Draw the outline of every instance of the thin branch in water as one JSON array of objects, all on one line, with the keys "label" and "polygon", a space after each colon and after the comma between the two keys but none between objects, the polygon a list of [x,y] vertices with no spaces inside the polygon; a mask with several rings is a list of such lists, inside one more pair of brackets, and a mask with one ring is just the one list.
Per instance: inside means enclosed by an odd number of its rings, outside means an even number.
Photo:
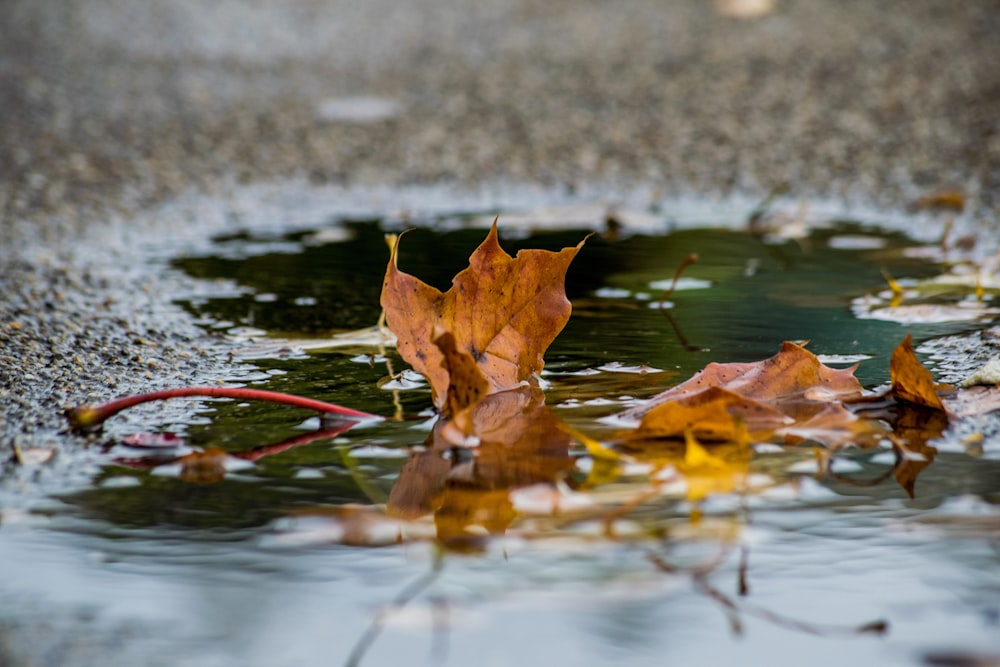
[{"label": "thin branch in water", "polygon": [[680,277],[683,271],[690,265],[697,262],[699,259],[698,253],[690,253],[681,263],[676,270],[670,287],[663,292],[658,302],[662,311],[663,308],[663,304],[672,294],[675,290]]},{"label": "thin branch in water", "polygon": [[277,403],[319,412],[324,418],[361,420],[380,418],[376,415],[313,399],[277,392],[245,388],[210,386],[206,387],[186,387],[159,391],[120,398],[98,405],[82,405],[68,408],[64,412],[72,430],[82,431],[91,430],[98,427],[109,418],[124,410],[142,403],[186,397],[228,398],[240,400],[257,400]]},{"label": "thin branch in water", "polygon": [[717,555],[705,563],[691,566],[682,566],[671,563],[658,554],[647,552],[647,559],[658,569],[664,572],[675,574],[689,574],[695,578],[703,578],[715,570],[727,559],[731,552],[733,546],[729,543],[723,543],[722,547]]},{"label": "thin branch in water", "polygon": [[448,636],[450,613],[449,600],[445,597],[436,597],[432,599],[433,631],[431,653],[432,660],[440,664],[444,663],[448,655]]},{"label": "thin branch in water", "polygon": [[675,290],[682,272],[690,265],[697,262],[699,259],[698,253],[691,253],[683,260],[676,270],[669,288],[663,292],[658,301],[656,302],[660,311],[668,321],[678,340],[685,349],[690,352],[700,352],[704,350],[699,346],[691,344],[684,335],[672,314],[669,308],[665,307],[665,303]]},{"label": "thin branch in water", "polygon": [[740,548],[740,559],[738,573],[738,595],[745,598],[749,593],[748,578],[749,550],[745,543]]},{"label": "thin branch in water", "polygon": [[436,548],[432,564],[432,569],[415,580],[405,588],[393,601],[390,607],[379,610],[366,630],[358,640],[345,663],[345,667],[357,667],[368,650],[384,628],[386,618],[391,611],[402,609],[418,595],[427,589],[438,577],[443,569],[444,559],[442,550]]},{"label": "thin branch in water", "polygon": [[717,589],[710,585],[705,576],[695,576],[694,581],[699,590],[725,607],[738,613],[742,613],[768,621],[777,626],[807,634],[824,637],[843,637],[870,634],[882,635],[888,631],[889,623],[883,619],[855,626],[847,626],[820,624],[787,617],[764,608],[744,603],[738,604]]}]

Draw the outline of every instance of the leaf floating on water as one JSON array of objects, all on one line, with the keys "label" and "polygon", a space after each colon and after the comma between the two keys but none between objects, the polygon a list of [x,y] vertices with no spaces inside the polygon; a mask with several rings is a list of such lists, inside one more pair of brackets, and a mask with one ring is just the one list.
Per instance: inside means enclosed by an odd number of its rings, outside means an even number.
[{"label": "leaf floating on water", "polygon": [[772,358],[758,362],[721,364],[712,363],[688,380],[654,397],[649,403],[619,415],[625,419],[643,418],[637,429],[619,435],[623,442],[692,436],[704,442],[742,442],[748,439],[760,442],[770,441],[787,444],[811,441],[836,449],[851,444],[867,448],[876,445],[888,432],[881,421],[857,416],[843,404],[861,398],[861,385],[853,375],[856,365],[842,370],[823,365],[815,355],[795,343],[786,342],[780,352]]},{"label": "leaf floating on water", "polygon": [[771,358],[759,362],[711,363],[688,380],[653,397],[648,404],[622,414],[627,418],[637,418],[657,405],[693,396],[712,387],[720,387],[744,397],[767,403],[786,412],[788,407],[804,402],[831,402],[859,398],[863,387],[854,376],[855,366],[837,369],[823,365],[816,356],[801,346],[791,342],[785,342],[780,352]]},{"label": "leaf floating on water", "polygon": [[448,372],[442,365],[443,354],[432,341],[435,332],[450,332],[454,337],[456,349],[474,360],[489,383],[491,393],[514,388],[523,382],[535,383],[544,363],[541,356],[568,321],[571,310],[564,288],[566,270],[584,243],[556,252],[541,250],[522,250],[513,258],[500,248],[495,220],[487,238],[470,256],[470,266],[454,277],[451,289],[444,293],[397,268],[398,244],[393,248],[387,268],[381,298],[388,326],[397,336],[399,354],[429,381],[436,407],[444,406],[449,383]]},{"label": "leaf floating on water", "polygon": [[930,373],[917,359],[912,348],[912,336],[908,334],[904,340],[893,351],[890,367],[890,373],[893,393],[901,400],[938,410],[944,411],[945,407],[937,394],[936,386]]}]

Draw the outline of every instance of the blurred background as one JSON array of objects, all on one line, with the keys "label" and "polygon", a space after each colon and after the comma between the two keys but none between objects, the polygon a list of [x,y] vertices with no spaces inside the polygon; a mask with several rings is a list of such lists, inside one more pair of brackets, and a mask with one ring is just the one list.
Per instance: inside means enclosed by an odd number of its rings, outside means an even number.
[{"label": "blurred background", "polygon": [[590,183],[643,183],[670,193],[702,192],[763,194],[785,184],[796,194],[857,197],[889,205],[904,203],[931,189],[962,188],[972,205],[995,211],[1000,172],[1000,2],[917,0],[872,3],[861,0],[628,0],[622,3],[508,0],[455,1],[227,0],[208,4],[194,0],[81,0],[69,2],[6,1],[0,17],[0,209],[7,220],[41,211],[74,217],[82,206],[143,206],[191,187],[210,190],[222,184],[302,175],[314,183],[512,182],[571,189]]}]

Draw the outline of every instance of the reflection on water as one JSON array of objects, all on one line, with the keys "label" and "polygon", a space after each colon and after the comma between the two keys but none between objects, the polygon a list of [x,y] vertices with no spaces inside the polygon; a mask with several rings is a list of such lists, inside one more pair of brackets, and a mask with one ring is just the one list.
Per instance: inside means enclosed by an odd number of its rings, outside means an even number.
[{"label": "reflection on water", "polygon": [[[493,395],[475,411],[479,448],[456,447],[429,418],[430,393],[424,383],[383,383],[403,366],[393,350],[360,346],[256,359],[252,384],[329,400],[396,419],[323,428],[308,415],[284,407],[213,400],[201,423],[146,425],[178,436],[106,443],[106,465],[90,488],[64,494],[33,513],[5,511],[0,547],[8,574],[0,588],[0,613],[15,614],[49,656],[70,655],[69,665],[124,642],[122,665],[330,665],[358,658],[365,665],[438,662],[453,665],[734,663],[919,665],[926,654],[1000,654],[999,464],[996,443],[979,441],[969,454],[926,415],[904,410],[882,415],[910,445],[906,457],[887,446],[838,452],[828,461],[811,448],[768,445],[715,447],[688,442],[631,442],[609,457],[601,444],[621,427],[604,419],[690,376],[708,363],[766,359],[785,341],[809,339],[812,353],[861,360],[857,375],[867,388],[887,381],[888,354],[908,330],[919,339],[983,327],[975,322],[908,326],[851,316],[851,299],[884,289],[884,275],[930,277],[939,269],[900,252],[907,240],[845,225],[783,243],[733,231],[682,231],[664,237],[591,238],[570,271],[567,290],[575,308],[570,324],[547,353],[546,388]],[[388,253],[379,227],[367,222],[329,236],[300,234],[262,244],[249,237],[221,239],[217,256],[179,259],[176,266],[200,278],[232,277],[249,289],[244,296],[187,303],[198,316],[244,335],[255,329],[296,340],[369,326],[378,318],[378,291]],[[409,236],[401,267],[444,289],[483,232],[417,230]],[[575,245],[581,234],[560,232],[504,243],[506,249]],[[700,255],[666,309],[660,298],[677,265],[692,251]],[[22,650],[0,627],[0,662]]]}]

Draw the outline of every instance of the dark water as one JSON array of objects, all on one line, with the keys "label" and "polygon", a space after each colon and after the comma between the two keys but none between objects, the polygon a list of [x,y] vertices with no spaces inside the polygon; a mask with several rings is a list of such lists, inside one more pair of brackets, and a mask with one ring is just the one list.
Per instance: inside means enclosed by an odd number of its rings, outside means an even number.
[{"label": "dark water", "polygon": [[[308,440],[318,426],[307,413],[268,404],[209,401],[188,424],[146,424],[148,432],[177,431],[187,445],[159,453],[110,442],[107,465],[89,489],[62,495],[12,529],[0,531],[10,569],[0,595],[53,634],[51,654],[82,665],[80,627],[91,628],[95,644],[121,641],[121,665],[338,665],[360,655],[363,664],[776,664],[933,664],[938,659],[1000,653],[1000,450],[994,441],[981,442],[982,453],[942,439],[910,496],[894,478],[892,450],[847,451],[818,480],[809,448],[761,448],[748,466],[760,486],[746,494],[719,488],[693,513],[690,498],[667,489],[638,503],[608,539],[597,520],[503,519],[509,491],[532,484],[517,471],[517,449],[497,454],[492,487],[476,486],[474,503],[453,494],[453,510],[484,513],[504,527],[463,554],[441,553],[428,541],[436,526],[425,518],[413,542],[376,548],[343,545],[343,530],[357,528],[367,542],[379,542],[381,510],[371,521],[301,515],[354,503],[379,508],[416,475],[407,466],[410,450],[428,438],[426,387],[395,391],[379,385],[404,366],[391,348],[371,363],[372,347],[357,346],[253,359],[246,384],[324,399],[382,415],[403,416]],[[554,415],[580,430],[603,437],[613,428],[598,420],[689,376],[712,361],[752,361],[772,356],[785,340],[806,340],[818,355],[864,355],[856,374],[867,388],[887,382],[889,353],[909,331],[918,341],[982,328],[983,322],[909,326],[852,316],[850,299],[885,289],[883,273],[915,279],[937,275],[940,267],[904,256],[907,238],[844,223],[800,239],[777,242],[734,230],[691,230],[658,237],[591,237],[571,268],[566,285],[574,316],[548,352],[545,401]],[[251,326],[274,338],[311,339],[374,325],[387,248],[378,222],[356,222],[331,243],[304,232],[282,238],[219,238],[214,255],[178,259],[174,266],[197,278],[233,278],[247,294],[183,304],[219,333],[245,334]],[[483,230],[418,230],[403,237],[399,267],[444,290],[483,236]],[[551,462],[609,511],[642,491],[642,474],[625,472],[588,486],[599,464],[574,445]],[[235,455],[193,482],[175,458],[210,447]],[[670,310],[652,308],[679,264],[693,251],[701,258],[683,274],[702,286],[673,292]],[[501,241],[506,249],[575,246],[584,232],[569,231]],[[885,634],[855,632],[873,620],[889,623]],[[50,619],[53,605],[84,621]],[[832,241],[861,235],[869,243]],[[438,509],[437,532],[448,518]],[[480,468],[495,455],[483,451]]]}]

